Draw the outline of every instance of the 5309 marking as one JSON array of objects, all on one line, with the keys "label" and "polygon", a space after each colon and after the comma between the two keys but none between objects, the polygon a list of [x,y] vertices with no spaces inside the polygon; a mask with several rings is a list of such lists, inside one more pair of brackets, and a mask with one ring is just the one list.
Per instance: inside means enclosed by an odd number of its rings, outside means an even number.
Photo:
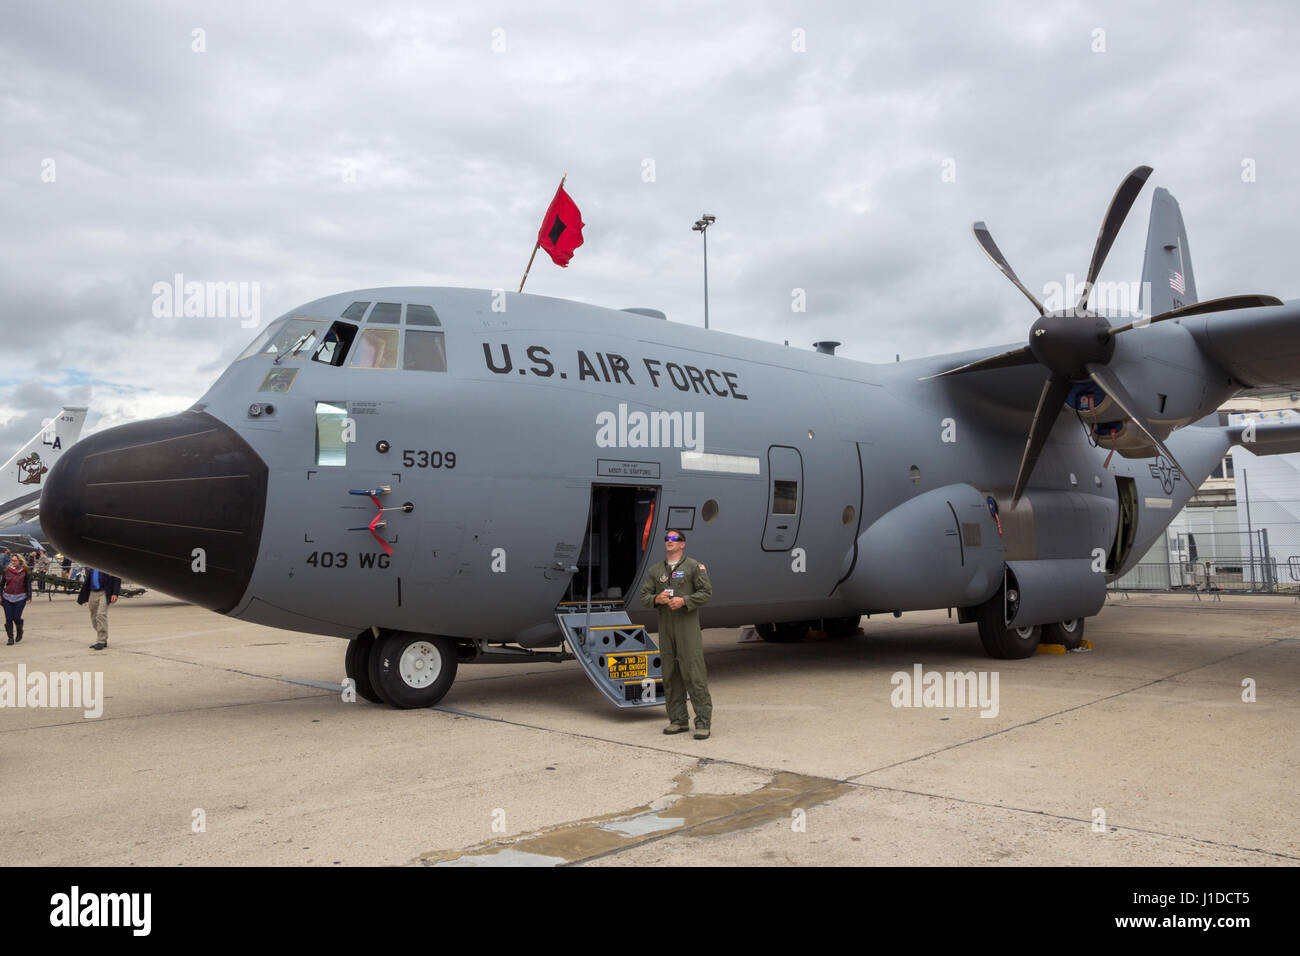
[{"label": "5309 marking", "polygon": [[441,468],[454,469],[456,465],[456,453],[452,451],[439,451],[411,450],[402,450],[403,467],[434,468]]}]

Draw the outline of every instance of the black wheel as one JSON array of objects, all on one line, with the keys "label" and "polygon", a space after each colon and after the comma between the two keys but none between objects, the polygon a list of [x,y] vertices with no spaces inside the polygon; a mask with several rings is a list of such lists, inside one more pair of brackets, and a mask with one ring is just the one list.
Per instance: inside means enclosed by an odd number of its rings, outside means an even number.
[{"label": "black wheel", "polygon": [[1036,651],[1042,637],[1042,627],[1036,626],[1009,628],[1005,623],[1004,591],[1000,589],[993,597],[977,608],[976,617],[981,642],[988,656],[998,659],[1021,659],[1031,657]]},{"label": "black wheel", "polygon": [[855,616],[823,619],[823,629],[827,635],[834,638],[853,636],[858,633],[860,620],[860,616]]},{"label": "black wheel", "polygon": [[777,643],[790,643],[803,641],[811,622],[807,621],[795,621],[769,624],[756,624],[755,628],[761,638],[766,641]]},{"label": "black wheel", "polygon": [[1042,625],[1042,642],[1062,645],[1068,650],[1078,649],[1082,644],[1085,621],[1082,617],[1067,621]]},{"label": "black wheel", "polygon": [[369,669],[370,681],[377,693],[393,706],[402,709],[426,708],[437,704],[451,687],[458,669],[455,644],[447,638],[403,632],[396,632],[380,637],[370,654]]},{"label": "black wheel", "polygon": [[346,676],[352,680],[357,694],[364,699],[374,703],[386,703],[376,691],[369,677],[369,658],[376,640],[370,631],[365,631],[349,642],[345,656],[345,664]]}]

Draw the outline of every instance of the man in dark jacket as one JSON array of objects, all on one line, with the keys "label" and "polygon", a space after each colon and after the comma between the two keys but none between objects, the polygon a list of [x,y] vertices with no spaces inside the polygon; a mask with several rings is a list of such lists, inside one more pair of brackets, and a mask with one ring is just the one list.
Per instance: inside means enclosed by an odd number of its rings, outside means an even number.
[{"label": "man in dark jacket", "polygon": [[108,642],[107,614],[109,605],[116,602],[120,593],[121,579],[87,567],[84,575],[80,592],[77,599],[77,604],[89,604],[90,616],[97,635],[97,643],[90,645],[91,649],[100,650],[106,649]]}]

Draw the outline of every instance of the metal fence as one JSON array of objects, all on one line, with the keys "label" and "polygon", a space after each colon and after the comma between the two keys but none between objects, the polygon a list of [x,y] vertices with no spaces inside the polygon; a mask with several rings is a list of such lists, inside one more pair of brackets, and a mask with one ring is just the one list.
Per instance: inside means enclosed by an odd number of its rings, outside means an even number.
[{"label": "metal fence", "polygon": [[1261,558],[1223,562],[1201,560],[1196,563],[1143,561],[1108,587],[1113,591],[1225,591],[1249,593],[1300,593],[1300,554],[1283,561],[1273,558]]},{"label": "metal fence", "polygon": [[1248,532],[1179,532],[1170,535],[1165,547],[1155,546],[1143,560],[1110,586],[1111,591],[1180,591],[1260,593],[1300,593],[1300,554],[1279,554],[1270,542],[1268,529],[1259,529]]}]

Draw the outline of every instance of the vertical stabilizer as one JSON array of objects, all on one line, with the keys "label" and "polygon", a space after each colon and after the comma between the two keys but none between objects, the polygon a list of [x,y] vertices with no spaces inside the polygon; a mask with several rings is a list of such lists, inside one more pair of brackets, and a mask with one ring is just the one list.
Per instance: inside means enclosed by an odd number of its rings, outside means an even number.
[{"label": "vertical stabilizer", "polygon": [[66,449],[77,441],[87,413],[86,407],[69,407],[65,406],[27,443],[7,461],[0,472],[0,521],[14,520],[38,501],[42,490],[44,477]]},{"label": "vertical stabilizer", "polygon": [[1168,191],[1162,187],[1155,189],[1152,202],[1142,276],[1142,310],[1148,317],[1199,301],[1197,295],[1185,228],[1178,203]]}]

